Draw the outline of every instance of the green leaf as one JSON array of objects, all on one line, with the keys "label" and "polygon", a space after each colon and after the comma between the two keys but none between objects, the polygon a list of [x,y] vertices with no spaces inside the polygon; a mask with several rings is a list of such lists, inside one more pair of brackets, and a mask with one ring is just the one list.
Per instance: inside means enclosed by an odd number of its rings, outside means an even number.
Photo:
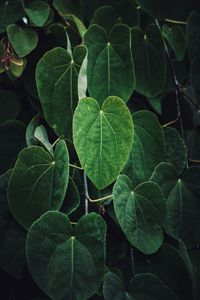
[{"label": "green leaf", "polygon": [[170,17],[173,12],[175,7],[176,7],[177,1],[178,0],[169,0],[164,2],[159,0],[136,0],[136,1],[141,8],[147,13],[151,16],[156,17],[162,19],[166,19],[164,18]]},{"label": "green leaf", "polygon": [[39,0],[34,1],[30,3],[30,1],[24,0],[23,1],[23,3],[25,11],[28,17],[30,18],[31,22],[37,26],[41,27],[44,25],[48,18],[50,13],[50,9],[49,5],[45,1]]},{"label": "green leaf", "polygon": [[200,56],[198,56],[191,62],[190,69],[190,78],[192,86],[192,90],[193,89],[196,102],[199,106],[200,104]]},{"label": "green leaf", "polygon": [[184,141],[177,130],[171,127],[164,127],[163,130],[164,134],[165,146],[164,161],[168,162],[174,165],[178,174],[181,174],[184,170],[186,166],[188,158],[188,154],[186,145],[185,145]]},{"label": "green leaf", "polygon": [[1,106],[0,115],[0,123],[2,123],[10,119],[15,119],[18,115],[21,109],[21,104],[16,94],[13,92],[9,90],[5,90],[1,89],[0,92],[0,108]]},{"label": "green leaf", "polygon": [[135,69],[136,81],[136,91],[148,97],[155,97],[162,93],[164,89],[166,82],[166,62],[165,51],[161,33],[156,25],[150,25],[145,32],[136,27],[132,28],[132,52]]},{"label": "green leaf", "polygon": [[37,65],[36,72],[36,78],[37,86],[45,117],[45,118],[49,125],[53,128],[57,135],[63,135],[71,140],[72,130],[72,117],[78,101],[78,87],[77,89],[78,76],[82,62],[86,54],[86,50],[84,46],[77,46],[74,50],[72,58],[64,48],[55,48],[49,51],[42,57]]},{"label": "green leaf", "polygon": [[53,157],[41,147],[37,146],[32,146],[22,150],[15,165],[9,184],[8,193],[8,197],[10,209],[13,215],[19,224],[26,229],[28,229],[32,223],[44,213],[49,210],[56,210],[60,208],[64,199],[65,194],[68,182],[69,165],[68,164],[69,160],[68,153],[64,140],[57,143]]},{"label": "green leaf", "polygon": [[191,61],[198,56],[199,56],[200,50],[200,14],[196,11],[192,11],[188,17],[187,22],[187,42],[189,57]]},{"label": "green leaf", "polygon": [[11,214],[9,210],[7,199],[7,192],[8,182],[12,171],[8,171],[8,172],[0,176],[0,242],[1,246],[0,249],[0,267],[5,271],[15,278],[20,279],[22,275],[23,270],[25,266],[25,251],[26,237],[26,233],[16,222]]},{"label": "green leaf", "polygon": [[0,174],[1,174],[5,173],[8,169],[12,168],[16,160],[18,154],[25,146],[25,128],[24,124],[20,121],[16,120],[9,120],[0,125],[0,141],[4,141],[0,143]]},{"label": "green leaf", "polygon": [[169,43],[174,52],[176,56],[177,60],[182,61],[184,58],[186,50],[186,37],[182,27],[178,26],[169,26],[165,24],[164,24],[162,28],[162,33],[163,35]]},{"label": "green leaf", "polygon": [[12,46],[19,57],[23,57],[27,55],[33,50],[34,50],[37,45],[38,41],[38,37],[37,33],[33,30],[28,28],[23,28],[18,25],[14,24],[12,24],[7,27],[7,32],[9,40],[12,45]]},{"label": "green leaf", "polygon": [[[102,218],[98,215],[93,213],[86,215],[80,219],[74,230],[73,229],[66,215],[58,212],[47,212],[31,226],[27,240],[27,256],[28,266],[34,279],[42,290],[54,300],[62,299],[81,300],[90,298],[97,290],[101,282],[98,276],[98,265],[102,267],[104,263],[105,234],[106,226]],[[101,256],[96,254],[102,252]]]},{"label": "green leaf", "polygon": [[159,299],[166,300],[180,300],[180,299],[174,292],[171,288],[167,286],[156,276],[150,273],[142,273],[134,276],[134,277],[129,284],[128,293],[132,296],[134,300],[161,300]]},{"label": "green leaf", "polygon": [[97,25],[91,25],[84,36],[84,42],[88,50],[88,65],[87,69],[88,81],[88,88],[90,96],[95,98],[101,105],[106,97],[115,95],[122,98],[126,102],[128,101],[135,87],[135,75],[130,46],[131,33],[129,26],[119,24],[113,27],[109,35],[107,35],[104,29]]},{"label": "green leaf", "polygon": [[165,221],[166,217],[166,203],[161,190],[157,184],[152,182],[145,182],[133,189],[130,181],[128,177],[124,175],[119,175],[113,189],[113,195],[114,207],[117,218],[121,228],[129,242],[145,254],[150,254],[157,251],[163,242],[163,232],[161,228]]},{"label": "green leaf", "polygon": [[108,272],[105,277],[105,280],[103,286],[103,292],[105,300],[111,300],[109,299],[116,300],[126,300],[125,290],[124,289],[122,281],[115,273],[109,272]]},{"label": "green leaf", "polygon": [[119,173],[121,172],[128,158],[132,144],[133,136],[133,122],[129,111],[124,102],[117,97],[108,97],[104,102],[101,109],[96,99],[90,98],[84,98],[80,100],[74,114],[73,123],[73,140],[80,162],[87,175],[96,186],[99,189],[103,189],[114,181]]},{"label": "green leaf", "polygon": [[134,139],[132,149],[127,163],[123,172],[132,180],[132,185],[136,186],[142,182],[149,180],[150,177],[156,166],[163,160],[164,154],[164,143],[163,132],[161,127],[156,117],[153,113],[146,111],[140,111],[133,114],[134,132]]},{"label": "green leaf", "polygon": [[9,24],[17,22],[23,15],[23,8],[21,4],[21,0],[13,0],[5,1],[7,0],[2,0],[0,4],[0,33],[6,31],[6,28]]},{"label": "green leaf", "polygon": [[186,245],[186,246],[190,248],[195,246],[199,243],[200,239],[200,220],[199,216],[200,212],[200,204],[199,200],[200,192],[199,186],[200,168],[198,167],[191,167],[185,171],[181,178],[179,178],[175,181],[174,186],[169,195],[167,199],[167,218],[165,226],[165,229],[168,234],[176,239],[182,239]]},{"label": "green leaf", "polygon": [[32,119],[28,125],[26,129],[26,140],[27,146],[38,145],[39,143],[34,135],[35,129],[40,125],[39,121],[40,117],[41,116],[37,115],[36,116],[32,118]]}]

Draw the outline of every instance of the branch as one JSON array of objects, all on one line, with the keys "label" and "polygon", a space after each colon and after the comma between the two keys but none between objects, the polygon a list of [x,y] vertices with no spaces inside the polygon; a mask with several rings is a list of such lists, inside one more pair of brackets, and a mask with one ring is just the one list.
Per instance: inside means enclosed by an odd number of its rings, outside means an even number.
[{"label": "branch", "polygon": [[88,186],[86,173],[84,171],[83,175],[84,179],[84,184],[85,198],[85,214],[88,214],[88,198],[89,200]]}]

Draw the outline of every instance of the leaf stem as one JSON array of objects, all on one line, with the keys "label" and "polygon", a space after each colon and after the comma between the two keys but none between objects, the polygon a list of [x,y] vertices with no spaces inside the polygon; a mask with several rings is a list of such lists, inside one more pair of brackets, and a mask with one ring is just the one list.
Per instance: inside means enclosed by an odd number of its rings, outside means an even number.
[{"label": "leaf stem", "polygon": [[70,164],[69,162],[69,166],[76,169],[83,170],[83,168],[75,165],[74,164]]},{"label": "leaf stem", "polygon": [[94,199],[88,198],[89,201],[93,203],[99,202],[109,199],[113,197],[112,193],[111,195],[109,195],[96,199]]},{"label": "leaf stem", "polygon": [[176,20],[170,19],[164,19],[164,21],[169,23],[182,25],[186,25],[188,23],[185,21]]},{"label": "leaf stem", "polygon": [[84,180],[84,184],[85,198],[85,214],[88,214],[88,200],[90,197],[89,198],[88,188],[87,177],[85,171],[83,174]]}]

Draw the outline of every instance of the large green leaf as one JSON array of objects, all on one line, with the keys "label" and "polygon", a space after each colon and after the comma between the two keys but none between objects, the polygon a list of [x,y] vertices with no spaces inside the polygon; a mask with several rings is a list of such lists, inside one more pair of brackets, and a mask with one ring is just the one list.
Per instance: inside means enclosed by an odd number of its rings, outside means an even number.
[{"label": "large green leaf", "polygon": [[200,190],[199,186],[200,168],[198,167],[191,167],[185,171],[181,178],[178,178],[174,184],[174,186],[169,195],[167,199],[167,213],[168,211],[165,227],[166,232],[170,235],[176,239],[181,238],[185,243],[187,247],[193,247],[200,243],[200,217],[199,219],[200,212],[200,200],[199,202]]},{"label": "large green leaf", "polygon": [[134,277],[129,284],[128,290],[128,294],[132,296],[134,300],[161,300],[159,299],[166,300],[180,300],[180,298],[176,295],[172,289],[164,284],[158,277],[153,274],[149,273],[141,273],[134,276]]},{"label": "large green leaf", "polygon": [[132,52],[135,69],[136,81],[136,91],[148,97],[154,97],[158,95],[163,92],[166,82],[166,62],[165,51],[161,33],[156,25],[150,25],[145,32],[144,32],[137,27],[132,28]]},{"label": "large green leaf", "polygon": [[126,175],[119,175],[113,189],[113,199],[115,212],[120,226],[129,242],[145,254],[150,254],[158,250],[163,241],[163,233],[161,226],[165,223],[166,215],[166,203],[161,190],[157,184],[152,182],[145,182],[133,189],[130,180]]},{"label": "large green leaf", "polygon": [[34,279],[42,290],[54,300],[62,299],[81,300],[87,299],[93,295],[97,290],[102,280],[102,274],[99,268],[101,263],[101,271],[105,261],[105,237],[106,227],[105,223],[101,217],[94,213],[86,215],[80,219],[74,230],[71,225],[67,216],[59,212],[47,212],[32,225],[28,234],[27,243],[27,260],[30,271]]},{"label": "large green leaf", "polygon": [[9,206],[12,213],[19,224],[27,230],[33,222],[45,212],[49,210],[56,210],[60,208],[64,199],[65,194],[68,182],[69,165],[68,164],[69,161],[68,152],[64,141],[60,141],[56,146],[54,156],[52,156],[42,148],[38,146],[32,146],[22,150],[15,165],[9,184],[8,193]]},{"label": "large green leaf", "polygon": [[38,41],[38,37],[37,33],[33,30],[29,28],[23,28],[18,25],[14,24],[10,24],[7,28],[7,32],[9,40],[12,45],[12,46],[19,57],[23,57],[30,53],[37,45]]},{"label": "large green leaf", "polygon": [[7,1],[5,0],[1,0],[0,5],[0,33],[6,31],[6,28],[9,24],[17,22],[23,15],[23,8],[21,2],[21,0],[11,0]]},{"label": "large green leaf", "polygon": [[183,28],[179,26],[169,26],[165,24],[162,28],[162,33],[163,35],[169,43],[174,52],[176,56],[177,60],[182,61],[184,58],[186,50],[186,37]]},{"label": "large green leaf", "polygon": [[50,7],[47,2],[40,0],[31,1],[30,3],[30,0],[23,0],[23,3],[25,11],[27,15],[33,23],[37,26],[43,26],[47,20],[49,16],[50,12]]},{"label": "large green leaf", "polygon": [[16,160],[18,154],[25,146],[25,127],[23,123],[17,120],[9,120],[0,125],[0,140],[4,142],[0,142],[0,172],[1,174],[5,173],[8,169],[12,168]]},{"label": "large green leaf", "polygon": [[177,0],[169,0],[164,2],[159,0],[136,0],[136,1],[141,8],[150,15],[154,17],[157,17],[163,19],[171,16],[172,12],[173,12],[177,2]]},{"label": "large green leaf", "polygon": [[93,18],[91,22],[91,24],[95,24],[100,26],[101,27],[109,34],[109,33],[113,26],[119,23],[118,17],[113,7],[109,6],[102,6],[96,10]]},{"label": "large green leaf", "polygon": [[98,189],[103,189],[114,181],[119,173],[121,172],[128,158],[132,144],[133,136],[133,122],[129,111],[124,102],[120,98],[112,96],[114,97],[108,97],[104,102],[101,108],[96,100],[92,98],[84,98],[80,100],[76,110],[75,110],[73,122],[73,138],[75,147],[82,166],[88,176]]},{"label": "large green leaf", "polygon": [[191,61],[198,56],[199,56],[200,50],[200,14],[196,11],[192,11],[189,16],[187,22],[187,42],[189,57]]},{"label": "large green leaf", "polygon": [[149,180],[150,177],[155,167],[163,160],[164,154],[164,141],[162,129],[156,117],[153,113],[146,111],[140,111],[133,114],[134,132],[134,140],[131,152],[127,163],[123,172],[132,180],[132,184],[135,186],[142,182]]},{"label": "large green leaf", "polygon": [[72,58],[70,55],[64,48],[55,48],[47,52],[41,59],[37,65],[36,72],[36,78],[37,86],[45,117],[47,122],[53,128],[57,135],[63,135],[66,137],[71,139],[72,131],[72,117],[78,101],[78,87],[77,89],[78,76],[81,65],[86,54],[86,50],[84,46],[77,46],[74,50]]},{"label": "large green leaf", "polygon": [[0,176],[0,245],[1,243],[0,252],[0,267],[7,272],[12,276],[18,279],[20,279],[23,270],[25,266],[25,253],[26,235],[26,231],[21,228],[16,222],[11,214],[9,210],[7,199],[7,192],[8,182],[12,171],[8,171],[8,172]]},{"label": "large green leaf", "polygon": [[171,127],[164,127],[163,130],[164,134],[165,146],[164,161],[168,162],[174,165],[178,174],[181,174],[185,168],[187,163],[188,157],[187,147],[186,146],[183,139],[177,130]]},{"label": "large green leaf", "polygon": [[135,87],[135,75],[131,52],[130,45],[131,34],[128,26],[119,24],[114,26],[109,34],[107,35],[104,29],[97,25],[92,25],[88,30],[84,36],[84,42],[88,50],[88,64],[87,68],[88,82],[88,88],[90,96],[95,98],[101,105],[106,97],[115,95],[122,98],[125,102],[128,101]]}]

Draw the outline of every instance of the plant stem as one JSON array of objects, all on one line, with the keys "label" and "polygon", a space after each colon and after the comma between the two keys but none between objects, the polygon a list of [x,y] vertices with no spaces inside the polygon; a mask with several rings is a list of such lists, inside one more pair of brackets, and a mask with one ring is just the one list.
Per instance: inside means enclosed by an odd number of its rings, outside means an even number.
[{"label": "plant stem", "polygon": [[84,170],[83,169],[82,167],[79,167],[73,164],[69,164],[69,166],[80,170]]},{"label": "plant stem", "polygon": [[88,198],[89,201],[94,203],[106,200],[113,197],[112,193],[111,195],[106,196],[96,199],[94,199]]},{"label": "plant stem", "polygon": [[164,21],[169,23],[182,25],[186,25],[188,23],[185,21],[176,20],[170,19],[165,19]]},{"label": "plant stem", "polygon": [[85,199],[85,214],[88,214],[88,198],[89,200],[88,186],[86,173],[84,171],[83,175],[84,179],[84,185]]}]

